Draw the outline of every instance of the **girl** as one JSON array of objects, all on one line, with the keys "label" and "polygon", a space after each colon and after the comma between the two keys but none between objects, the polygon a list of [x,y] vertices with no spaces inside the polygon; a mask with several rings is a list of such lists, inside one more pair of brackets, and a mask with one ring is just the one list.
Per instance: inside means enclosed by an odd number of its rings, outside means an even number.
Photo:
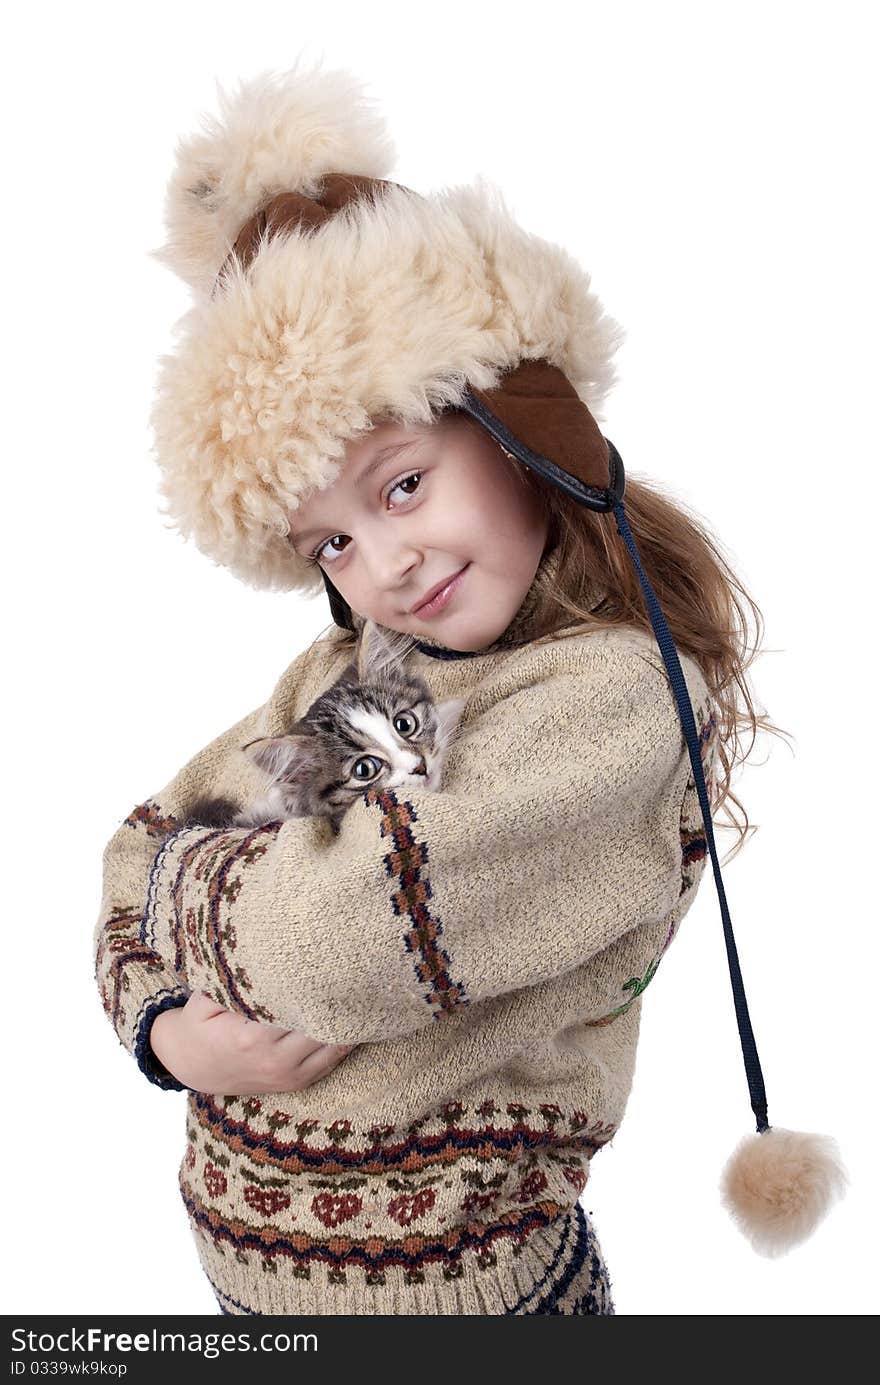
[{"label": "girl", "polygon": [[[714,862],[756,1129],[725,1169],[724,1197],[757,1248],[772,1254],[808,1234],[844,1181],[831,1141],[771,1128],[715,855],[710,806],[726,806],[741,725],[767,725],[748,700],[737,581],[702,528],[663,495],[625,479],[622,458],[597,425],[620,335],[569,255],[518,228],[495,193],[481,184],[426,199],[386,179],[392,148],[348,74],[295,70],[246,82],[204,133],[180,144],[167,199],[168,244],[158,253],[195,291],[175,352],[164,359],[152,418],[169,514],[204,552],[256,587],[328,593],[335,628],[292,661],[265,702],[192,758],[167,787],[131,811],[104,850],[104,895],[95,936],[97,984],[118,1036],[156,1086],[187,1091],[187,1139],[178,1179],[202,1264],[224,1314],[614,1314],[601,1243],[580,1202],[593,1156],[619,1129],[632,1081],[642,996],[696,894],[708,850]],[[411,784],[360,793],[333,835],[318,816],[223,830],[181,825],[192,802],[207,792],[247,803],[263,786],[240,747],[257,736],[282,734],[342,672],[365,618],[414,638],[408,662],[439,697],[466,700],[439,793]]]}]

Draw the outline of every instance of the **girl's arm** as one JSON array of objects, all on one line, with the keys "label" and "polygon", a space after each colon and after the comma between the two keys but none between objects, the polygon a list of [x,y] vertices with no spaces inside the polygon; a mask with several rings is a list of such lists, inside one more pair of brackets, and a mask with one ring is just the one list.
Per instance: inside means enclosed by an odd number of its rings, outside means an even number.
[{"label": "girl's arm", "polygon": [[255,733],[260,713],[256,710],[199,752],[162,791],[133,808],[104,847],[101,904],[93,939],[94,971],[103,1007],[118,1037],[148,1079],[163,1089],[184,1090],[184,1086],[153,1053],[149,1038],[152,1024],[167,1008],[185,1006],[191,987],[175,974],[156,951],[142,942],[141,931],[150,870],[158,848],[178,824],[175,814],[182,811],[188,786],[207,781],[226,755]]},{"label": "girl's arm", "polygon": [[[198,795],[219,791],[232,766],[244,761],[239,747],[262,732],[265,707],[259,707],[201,749],[161,791],[134,807],[104,847],[101,904],[93,936],[94,973],[103,1007],[122,1045],[134,1058],[144,1075],[162,1089],[183,1090],[185,1084],[177,1079],[154,1052],[149,1039],[153,1023],[169,1007],[184,1007],[193,989],[185,978],[179,977],[156,950],[142,940],[143,916],[151,870],[158,848],[178,827],[178,818]],[[312,645],[297,658],[282,678],[286,698],[295,693],[297,680],[303,677]]]},{"label": "girl's arm", "polygon": [[[681,814],[691,768],[674,698],[664,671],[632,648],[582,643],[575,667],[519,689],[463,728],[447,764],[447,780],[439,793],[411,790],[367,791],[349,809],[335,838],[322,819],[298,818],[249,830],[182,829],[159,850],[153,868],[139,941],[179,980],[244,1015],[303,1031],[327,1043],[357,1043],[400,1037],[481,1001],[547,980],[604,955],[601,972],[618,939],[636,938],[620,960],[629,973],[594,986],[596,1019],[632,998],[626,982],[645,983],[675,921],[691,901]],[[706,689],[695,663],[682,659],[696,709]]]}]

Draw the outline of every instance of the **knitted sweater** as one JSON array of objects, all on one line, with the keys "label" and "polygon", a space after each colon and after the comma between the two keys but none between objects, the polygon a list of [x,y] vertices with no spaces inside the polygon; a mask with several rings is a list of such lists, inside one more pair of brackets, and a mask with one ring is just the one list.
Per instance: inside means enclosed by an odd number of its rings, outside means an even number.
[{"label": "knitted sweater", "polygon": [[[105,847],[101,912],[95,932],[96,977],[106,1014],[143,1073],[160,1088],[188,1091],[179,1186],[203,1267],[225,1308],[232,1313],[501,1313],[546,1272],[553,1246],[548,1231],[579,1201],[593,1156],[619,1129],[631,1087],[643,993],[695,896],[705,863],[705,833],[677,707],[653,636],[635,628],[576,635],[546,644],[516,643],[528,630],[529,596],[501,640],[475,657],[449,658],[429,639],[407,657],[438,698],[468,697],[439,792],[368,789],[350,808],[336,837],[322,818],[297,818],[252,829],[180,828],[177,819],[196,795],[216,791],[243,803],[260,795],[264,777],[239,749],[249,738],[283,732],[339,674],[349,658],[336,629],[294,658],[266,702],[195,754],[166,787],[132,809]],[[328,1076],[302,1091],[246,1097],[185,1090],[151,1052],[148,1032],[156,1015],[197,988],[242,1015],[303,1031],[317,1040],[358,1045]],[[710,796],[716,741],[714,708],[698,665],[680,656],[694,709]]]}]

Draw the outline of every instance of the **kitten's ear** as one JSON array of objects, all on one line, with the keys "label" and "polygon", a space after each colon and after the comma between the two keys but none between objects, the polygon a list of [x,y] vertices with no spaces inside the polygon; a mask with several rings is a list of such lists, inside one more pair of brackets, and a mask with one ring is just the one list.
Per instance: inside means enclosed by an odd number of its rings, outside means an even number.
[{"label": "kitten's ear", "polygon": [[468,700],[467,698],[446,699],[436,704],[434,709],[439,725],[440,735],[445,738],[451,735],[457,729],[460,719]]},{"label": "kitten's ear", "polygon": [[394,631],[368,619],[364,619],[359,636],[356,659],[357,675],[360,683],[376,682],[383,672],[400,664],[418,641],[408,633]]},{"label": "kitten's ear", "polygon": [[258,738],[246,744],[240,748],[257,766],[269,774],[273,779],[292,783],[311,774],[316,766],[317,749],[313,737],[309,735],[288,734]]}]

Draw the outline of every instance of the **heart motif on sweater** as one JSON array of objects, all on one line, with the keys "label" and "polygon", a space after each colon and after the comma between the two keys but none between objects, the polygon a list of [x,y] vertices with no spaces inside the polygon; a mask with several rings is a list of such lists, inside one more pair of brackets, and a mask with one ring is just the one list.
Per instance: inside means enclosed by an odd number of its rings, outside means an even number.
[{"label": "heart motif on sweater", "polygon": [[403,1226],[408,1226],[432,1207],[436,1199],[436,1193],[434,1189],[429,1187],[421,1190],[414,1194],[406,1192],[400,1194],[391,1199],[387,1207],[388,1215]]},{"label": "heart motif on sweater", "polygon": [[362,1201],[357,1195],[350,1193],[338,1195],[323,1191],[312,1200],[312,1211],[316,1217],[329,1228],[335,1227],[359,1214],[362,1209]]},{"label": "heart motif on sweater", "polygon": [[523,1203],[531,1201],[543,1190],[547,1187],[547,1178],[541,1169],[534,1169],[523,1178],[517,1193],[518,1202]]},{"label": "heart motif on sweater", "polygon": [[211,1162],[207,1160],[204,1171],[204,1184],[211,1197],[219,1196],[227,1191],[227,1179],[225,1174]]},{"label": "heart motif on sweater", "polygon": [[265,1216],[269,1216],[290,1206],[290,1196],[278,1190],[249,1186],[244,1189],[244,1200],[252,1209]]}]

